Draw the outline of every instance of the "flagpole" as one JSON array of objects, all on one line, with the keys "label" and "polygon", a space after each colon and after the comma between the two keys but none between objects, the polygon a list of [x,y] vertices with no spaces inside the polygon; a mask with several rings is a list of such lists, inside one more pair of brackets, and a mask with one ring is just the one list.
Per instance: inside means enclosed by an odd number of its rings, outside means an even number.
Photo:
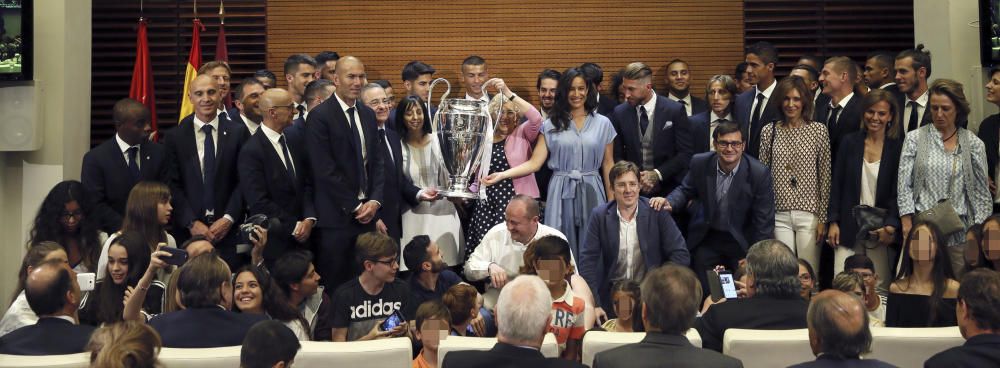
[{"label": "flagpole", "polygon": [[225,14],[224,9],[223,0],[220,0],[219,15],[220,20],[220,24],[224,24],[224,20]]}]

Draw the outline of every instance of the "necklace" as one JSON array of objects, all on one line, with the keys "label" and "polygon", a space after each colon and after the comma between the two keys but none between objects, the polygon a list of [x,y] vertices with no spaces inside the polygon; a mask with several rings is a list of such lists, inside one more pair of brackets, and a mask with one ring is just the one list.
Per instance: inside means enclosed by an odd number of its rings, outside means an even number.
[{"label": "necklace", "polygon": [[957,134],[958,130],[957,127],[956,129],[951,135],[944,139],[943,138],[943,142],[946,142],[952,138]]}]

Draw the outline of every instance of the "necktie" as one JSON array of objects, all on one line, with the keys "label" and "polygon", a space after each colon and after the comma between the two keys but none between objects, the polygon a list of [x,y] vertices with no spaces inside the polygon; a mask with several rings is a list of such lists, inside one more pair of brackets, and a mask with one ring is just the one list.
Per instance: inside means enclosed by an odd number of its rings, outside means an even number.
[{"label": "necktie", "polygon": [[649,124],[649,119],[644,106],[640,106],[639,109],[639,121],[641,129],[643,135],[645,135]]},{"label": "necktie", "polygon": [[838,105],[838,106],[834,107],[831,112],[828,118],[827,123],[828,129],[831,131],[837,128],[838,121],[840,110],[841,112],[842,107]]},{"label": "necktie", "polygon": [[214,175],[216,166],[216,156],[214,139],[212,133],[214,127],[206,123],[201,129],[205,135],[204,144],[203,167],[203,180],[204,184],[203,191],[203,200],[206,211],[214,211],[214,183],[215,179]]},{"label": "necktie", "polygon": [[[378,136],[379,144],[384,146],[390,160],[394,160],[392,153],[391,147],[388,143],[386,139],[386,134],[384,128],[378,128]],[[392,163],[392,161],[389,162]]]},{"label": "necktie", "polygon": [[133,146],[128,148],[126,152],[128,156],[129,160],[128,165],[128,169],[134,179],[138,180],[140,176],[140,173],[137,161],[138,151],[138,146]]},{"label": "necktie", "polygon": [[682,106],[684,108],[685,112],[686,115],[690,115],[689,107],[688,103],[684,100],[678,100],[678,101]]},{"label": "necktie", "polygon": [[911,131],[917,128],[919,123],[918,122],[918,104],[914,101],[910,100],[908,104],[911,110],[908,120],[907,132]]},{"label": "necktie", "polygon": [[347,109],[351,128],[351,141],[355,146],[358,157],[357,166],[357,170],[360,177],[361,190],[364,191],[364,188],[367,188],[365,171],[364,168],[364,155],[361,144],[359,128],[356,122],[355,115],[356,107],[351,107]]},{"label": "necktie", "polygon": [[298,111],[298,117],[302,118],[305,114],[305,104],[303,103],[304,104],[299,104],[296,108]]},{"label": "necktie", "polygon": [[294,181],[296,177],[296,173],[292,162],[288,148],[286,142],[285,136],[281,135],[279,138],[279,143],[281,146],[283,153],[285,164],[286,169],[289,175]]},{"label": "necktie", "polygon": [[747,139],[748,147],[752,139],[754,127],[758,125],[760,121],[760,116],[762,112],[763,104],[765,96],[761,93],[758,93],[756,97],[757,103],[752,112],[751,117],[750,123],[748,129],[748,134]]}]

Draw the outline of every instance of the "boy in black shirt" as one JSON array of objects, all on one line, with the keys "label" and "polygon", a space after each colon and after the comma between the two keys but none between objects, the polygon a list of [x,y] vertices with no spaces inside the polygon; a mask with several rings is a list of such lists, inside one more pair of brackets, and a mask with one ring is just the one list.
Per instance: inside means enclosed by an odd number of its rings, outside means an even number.
[{"label": "boy in black shirt", "polygon": [[392,238],[376,232],[369,232],[359,236],[356,245],[356,252],[363,270],[360,276],[338,287],[334,294],[333,341],[355,341],[408,335],[408,322],[386,331],[381,331],[378,326],[396,310],[400,310],[407,321],[414,316],[416,305],[412,303],[410,290],[404,282],[395,278],[399,268],[398,247]]}]

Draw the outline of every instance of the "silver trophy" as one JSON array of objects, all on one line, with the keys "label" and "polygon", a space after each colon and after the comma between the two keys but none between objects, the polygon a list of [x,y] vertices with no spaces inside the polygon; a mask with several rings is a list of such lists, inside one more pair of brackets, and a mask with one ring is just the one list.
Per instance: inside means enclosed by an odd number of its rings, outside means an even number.
[{"label": "silver trophy", "polygon": [[[448,171],[448,182],[446,187],[439,191],[445,197],[474,199],[481,196],[468,190],[471,179],[480,173],[480,167],[488,171],[494,126],[487,109],[488,103],[477,100],[469,100],[462,98],[446,98],[450,92],[450,84],[445,78],[438,78],[432,82],[429,88],[427,102],[429,107],[434,86],[441,81],[447,85],[447,89],[440,102],[431,124],[437,136],[445,165]],[[485,96],[486,87],[499,78],[494,78],[483,84],[482,89]]]}]

